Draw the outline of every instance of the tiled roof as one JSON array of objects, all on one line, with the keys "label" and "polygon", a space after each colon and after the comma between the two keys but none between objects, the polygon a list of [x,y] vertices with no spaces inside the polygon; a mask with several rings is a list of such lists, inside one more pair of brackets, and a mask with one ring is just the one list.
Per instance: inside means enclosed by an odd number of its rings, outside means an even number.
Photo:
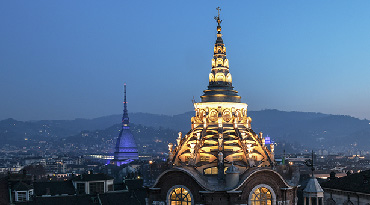
[{"label": "tiled roof", "polygon": [[114,192],[110,192],[102,194],[96,195],[77,195],[61,196],[41,197],[37,197],[33,199],[33,201],[26,202],[25,204],[32,205],[32,204],[55,205],[60,205],[64,204],[69,205],[94,204],[122,205],[128,205],[145,204],[145,198],[147,198],[147,192],[144,188],[139,190],[130,191]]},{"label": "tiled roof", "polygon": [[323,192],[323,190],[315,177],[311,177],[313,178],[310,178],[304,190],[302,191],[306,192],[313,193]]},{"label": "tiled roof", "polygon": [[34,192],[36,196],[49,195],[53,196],[58,195],[66,194],[68,195],[72,195],[76,194],[74,187],[71,181],[54,181],[52,182],[34,182]]},{"label": "tiled roof", "polygon": [[366,193],[370,193],[370,170],[366,170],[359,173],[351,174],[351,175],[339,178],[332,179],[326,182],[321,183],[322,188],[340,189],[338,190],[350,191]]},{"label": "tiled roof", "polygon": [[111,180],[115,178],[112,177],[102,173],[97,173],[99,174],[83,174],[79,176],[73,178],[72,180],[75,181],[90,181],[107,180]]},{"label": "tiled roof", "polygon": [[14,185],[14,190],[17,191],[27,191],[33,188],[32,187],[32,186],[29,185],[25,183],[20,181],[19,183],[18,181],[18,183]]}]

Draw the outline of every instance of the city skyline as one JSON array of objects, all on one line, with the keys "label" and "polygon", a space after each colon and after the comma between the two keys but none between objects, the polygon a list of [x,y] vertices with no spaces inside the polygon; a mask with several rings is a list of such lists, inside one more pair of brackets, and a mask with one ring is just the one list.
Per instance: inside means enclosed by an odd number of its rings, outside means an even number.
[{"label": "city skyline", "polygon": [[367,10],[369,3],[365,1],[352,2],[340,1],[333,3],[314,1],[309,3],[263,2],[197,2],[195,6],[180,2],[118,2],[104,3],[96,1],[66,1],[62,3],[35,1],[31,2],[0,2],[0,25],[6,32],[0,33],[0,60],[1,70],[0,81],[1,107],[0,120],[11,117],[20,120],[91,118],[122,113],[123,83],[127,82],[130,112],[143,112],[174,115],[193,110],[192,98],[199,102],[202,91],[207,88],[208,74],[211,68],[212,48],[215,38],[215,20],[209,17],[217,14],[216,7],[220,6],[224,29],[223,33],[228,52],[227,57],[230,61],[230,68],[235,82],[233,86],[238,90],[243,102],[248,104],[250,110],[273,109],[348,115],[370,119],[370,86],[368,82],[370,45]]}]

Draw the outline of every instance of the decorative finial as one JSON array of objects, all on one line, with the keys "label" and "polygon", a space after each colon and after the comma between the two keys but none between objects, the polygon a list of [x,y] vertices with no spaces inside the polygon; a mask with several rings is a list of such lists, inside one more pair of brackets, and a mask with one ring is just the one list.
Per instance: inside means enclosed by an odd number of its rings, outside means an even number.
[{"label": "decorative finial", "polygon": [[218,7],[215,9],[218,10],[218,16],[215,16],[214,18],[217,22],[220,27],[220,22],[221,24],[222,20],[220,20],[220,13],[221,9],[222,8]]},{"label": "decorative finial", "polygon": [[124,83],[124,103],[123,101],[124,105],[124,110],[122,119],[123,127],[128,127],[129,121],[127,106],[126,93],[126,83]]},{"label": "decorative finial", "polygon": [[305,161],[304,164],[309,167],[311,168],[312,173],[312,177],[314,177],[314,173],[315,169],[314,164],[314,153],[312,149],[312,156],[311,156],[312,158]]},{"label": "decorative finial", "polygon": [[127,106],[126,103],[127,105],[126,96],[126,83],[124,83],[124,110],[127,110]]}]

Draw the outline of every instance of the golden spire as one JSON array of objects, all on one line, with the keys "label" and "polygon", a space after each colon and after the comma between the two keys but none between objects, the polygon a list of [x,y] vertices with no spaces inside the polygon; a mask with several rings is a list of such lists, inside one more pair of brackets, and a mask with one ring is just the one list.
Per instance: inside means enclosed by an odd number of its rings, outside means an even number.
[{"label": "golden spire", "polygon": [[226,56],[226,48],[222,38],[221,30],[220,7],[217,7],[218,15],[213,18],[217,21],[217,38],[214,47],[212,62],[212,68],[209,77],[209,82],[208,87],[204,92],[199,103],[194,103],[194,107],[196,112],[195,116],[191,118],[191,130],[183,137],[180,132],[176,148],[171,144],[169,144],[169,152],[170,165],[180,167],[191,166],[200,173],[206,175],[213,175],[217,174],[221,182],[225,176],[224,172],[227,167],[231,169],[242,168],[244,171],[250,167],[258,167],[273,166],[274,162],[273,155],[266,147],[262,134],[256,134],[251,128],[251,118],[247,116],[247,103],[241,103],[241,98],[232,85],[232,78],[229,69],[229,62]]},{"label": "golden spire", "polygon": [[214,45],[214,53],[212,61],[212,69],[209,75],[209,85],[207,90],[205,90],[203,95],[201,96],[202,102],[240,102],[240,97],[237,93],[237,91],[233,89],[232,84],[232,77],[229,71],[229,61],[226,56],[226,48],[222,38],[221,29],[221,25],[222,20],[220,18],[220,12],[221,10],[219,6],[215,9],[218,10],[218,16],[213,17],[218,22],[217,29],[217,37],[216,41]]}]

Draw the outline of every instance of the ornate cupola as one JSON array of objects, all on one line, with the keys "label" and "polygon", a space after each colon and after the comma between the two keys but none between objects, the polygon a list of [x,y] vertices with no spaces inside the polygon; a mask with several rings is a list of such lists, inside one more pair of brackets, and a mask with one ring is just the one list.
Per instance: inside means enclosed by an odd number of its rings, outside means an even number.
[{"label": "ornate cupola", "polygon": [[136,159],[140,159],[138,157],[138,151],[133,134],[131,133],[129,125],[129,120],[127,107],[126,92],[126,84],[124,84],[124,107],[122,119],[122,127],[118,137],[117,140],[115,148],[114,156],[114,160],[112,160],[112,163],[117,165],[118,167],[122,164],[126,164]]},{"label": "ornate cupola", "polygon": [[170,165],[176,167],[193,167],[201,174],[205,176],[210,176],[217,175],[219,180],[223,180],[227,167],[235,166],[242,173],[251,167],[272,167],[274,163],[273,144],[269,145],[265,145],[265,141],[262,133],[256,134],[251,128],[251,118],[247,116],[247,104],[241,102],[241,98],[233,88],[232,83],[232,78],[229,72],[229,62],[226,56],[226,48],[222,38],[221,29],[220,9],[218,7],[218,16],[214,17],[217,22],[217,35],[212,62],[212,69],[209,75],[209,83],[208,88],[201,97],[201,102],[194,104],[195,112],[195,116],[191,118],[191,130],[185,135],[179,134],[176,145],[169,144],[169,155]]},{"label": "ornate cupola", "polygon": [[209,75],[209,84],[201,98],[201,102],[194,104],[195,116],[191,118],[191,130],[184,135],[180,132],[175,144],[169,143],[168,147],[169,151],[169,169],[165,170],[157,179],[154,184],[149,190],[148,204],[247,204],[251,205],[262,204],[287,204],[292,205],[297,203],[297,196],[296,191],[300,173],[295,172],[280,174],[281,167],[275,166],[274,157],[274,145],[264,138],[261,133],[257,134],[251,129],[251,119],[247,114],[247,104],[241,102],[241,98],[233,88],[231,75],[229,71],[229,62],[226,56],[226,49],[222,38],[221,29],[220,8],[218,7],[218,14],[215,18],[217,22],[217,35],[212,62],[212,69]]}]

